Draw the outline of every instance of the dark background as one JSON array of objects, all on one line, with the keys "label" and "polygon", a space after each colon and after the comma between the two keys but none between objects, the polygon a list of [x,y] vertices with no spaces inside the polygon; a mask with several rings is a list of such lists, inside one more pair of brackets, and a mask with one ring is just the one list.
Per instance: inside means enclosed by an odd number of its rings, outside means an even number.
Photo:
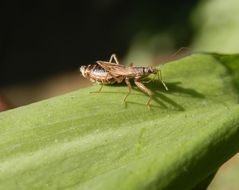
[{"label": "dark background", "polygon": [[2,86],[20,83],[25,83],[37,80],[58,73],[74,70],[81,65],[93,63],[98,59],[107,59],[111,53],[117,52],[119,57],[123,57],[127,51],[134,35],[141,31],[146,31],[152,35],[162,31],[169,33],[172,38],[175,42],[175,49],[189,44],[193,34],[190,24],[189,18],[191,9],[197,4],[198,0],[189,1],[183,0],[179,1],[155,0],[148,1],[138,0],[116,0],[112,1],[108,0],[96,1],[98,0],[78,1],[9,1],[5,0],[0,7],[1,17],[0,52],[0,85]]}]

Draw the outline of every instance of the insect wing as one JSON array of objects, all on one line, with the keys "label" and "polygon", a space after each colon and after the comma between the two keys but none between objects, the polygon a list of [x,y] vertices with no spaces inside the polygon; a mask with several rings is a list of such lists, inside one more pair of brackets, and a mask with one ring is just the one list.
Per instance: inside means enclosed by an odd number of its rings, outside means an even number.
[{"label": "insect wing", "polygon": [[131,68],[123,65],[119,65],[112,63],[101,61],[97,61],[97,65],[98,64],[104,69],[110,73],[115,76],[132,76],[130,75],[134,74]]}]

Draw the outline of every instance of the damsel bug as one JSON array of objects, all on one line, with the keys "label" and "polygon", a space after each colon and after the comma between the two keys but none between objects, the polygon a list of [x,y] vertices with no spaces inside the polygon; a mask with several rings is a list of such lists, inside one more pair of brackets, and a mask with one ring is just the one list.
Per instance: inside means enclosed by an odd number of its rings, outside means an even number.
[{"label": "damsel bug", "polygon": [[146,81],[142,80],[144,79],[151,74],[157,75],[158,77],[161,81],[166,90],[168,90],[167,86],[165,84],[162,79],[162,77],[161,70],[150,66],[148,67],[137,67],[132,65],[128,66],[123,65],[119,64],[119,62],[115,54],[112,54],[109,61],[96,61],[97,64],[90,65],[86,66],[82,66],[81,65],[80,70],[83,76],[84,77],[91,80],[92,82],[96,82],[102,85],[97,93],[101,92],[102,89],[104,84],[112,84],[116,82],[121,84],[124,80],[128,87],[128,92],[125,97],[124,99],[124,103],[126,103],[127,98],[131,92],[132,87],[130,81],[130,79],[134,79],[134,82],[138,88],[149,96],[149,100],[147,102],[147,106],[150,106],[150,102],[152,98],[153,94],[152,91],[147,88],[143,83],[146,83],[151,81],[152,80]]}]

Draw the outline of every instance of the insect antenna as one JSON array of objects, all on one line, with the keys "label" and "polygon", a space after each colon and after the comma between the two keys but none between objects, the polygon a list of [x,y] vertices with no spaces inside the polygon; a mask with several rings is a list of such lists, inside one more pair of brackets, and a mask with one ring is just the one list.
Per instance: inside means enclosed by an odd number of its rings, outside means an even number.
[{"label": "insect antenna", "polygon": [[193,51],[190,48],[186,47],[182,47],[177,50],[177,51],[170,55],[161,57],[157,57],[152,61],[151,65],[163,65],[171,61],[173,61],[180,58],[185,57],[185,56],[190,54]]}]

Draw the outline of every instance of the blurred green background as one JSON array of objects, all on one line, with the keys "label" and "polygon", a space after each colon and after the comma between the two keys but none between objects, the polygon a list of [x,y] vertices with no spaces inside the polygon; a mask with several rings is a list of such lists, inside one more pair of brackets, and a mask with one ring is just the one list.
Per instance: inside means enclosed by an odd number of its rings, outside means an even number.
[{"label": "blurred green background", "polygon": [[[123,0],[104,0],[100,1],[94,0],[74,2],[42,1],[21,1],[14,3],[5,0],[0,7],[1,11],[0,56],[0,111],[16,107],[74,90],[89,85],[88,81],[83,80],[78,72],[78,66],[92,64],[98,59],[105,60],[113,53],[117,53],[121,61],[128,63],[133,62],[138,65],[160,64],[170,55],[181,47],[189,47],[192,52],[203,51],[221,53],[239,53],[239,0],[196,0],[188,1],[184,0],[178,1],[154,0],[150,1],[136,0],[129,1]],[[208,189],[239,189],[239,154],[221,167]]]}]

